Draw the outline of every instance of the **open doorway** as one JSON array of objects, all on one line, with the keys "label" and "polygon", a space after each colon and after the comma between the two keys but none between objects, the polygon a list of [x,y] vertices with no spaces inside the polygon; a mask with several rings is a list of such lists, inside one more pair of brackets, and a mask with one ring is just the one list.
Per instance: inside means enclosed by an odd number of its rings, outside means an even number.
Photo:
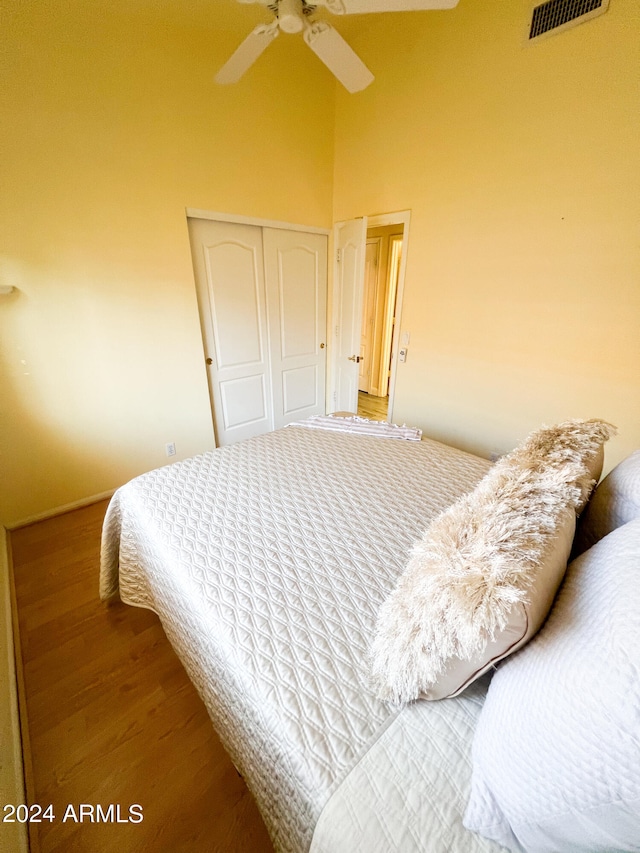
[{"label": "open doorway", "polygon": [[[333,240],[334,249],[333,288],[331,307],[331,363],[327,393],[327,412],[363,412],[364,403],[387,406],[386,418],[378,407],[375,420],[393,421],[394,399],[400,352],[400,330],[410,217],[409,210],[335,222]],[[369,273],[374,283],[365,299],[365,269],[368,249],[370,266],[374,267],[375,248],[367,247],[367,235],[370,228],[373,242],[380,238],[378,269]],[[373,305],[373,322],[362,322]],[[382,264],[383,238],[388,242],[386,258]],[[361,366],[366,370],[368,349],[369,353],[369,373],[361,377]],[[359,393],[366,394],[359,408]],[[394,225],[387,231],[376,231]]]},{"label": "open doorway", "polygon": [[389,394],[392,371],[392,345],[397,316],[397,300],[404,231],[404,222],[385,225],[371,225],[367,228],[360,351],[358,397],[358,415],[383,422],[389,418]]}]

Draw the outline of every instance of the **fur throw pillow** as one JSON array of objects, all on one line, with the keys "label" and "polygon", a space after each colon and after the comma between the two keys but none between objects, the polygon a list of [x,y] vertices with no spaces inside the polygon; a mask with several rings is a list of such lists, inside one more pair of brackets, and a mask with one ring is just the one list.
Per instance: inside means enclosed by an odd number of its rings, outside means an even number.
[{"label": "fur throw pillow", "polygon": [[372,675],[380,696],[397,704],[420,698],[437,699],[457,694],[503,657],[521,647],[541,626],[564,574],[574,534],[576,514],[584,507],[594,483],[594,471],[604,443],[616,432],[615,427],[601,420],[573,420],[535,431],[515,450],[500,459],[472,492],[464,496],[433,521],[412,552],[411,558],[393,593],[381,608],[372,649]]}]

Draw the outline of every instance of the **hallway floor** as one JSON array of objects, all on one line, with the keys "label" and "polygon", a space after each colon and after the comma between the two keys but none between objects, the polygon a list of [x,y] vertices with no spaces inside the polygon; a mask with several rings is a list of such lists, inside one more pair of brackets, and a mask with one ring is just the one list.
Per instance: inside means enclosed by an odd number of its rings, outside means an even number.
[{"label": "hallway floor", "polygon": [[388,397],[379,397],[371,395],[365,392],[360,391],[358,394],[358,415],[364,417],[374,420],[387,420],[389,399]]}]

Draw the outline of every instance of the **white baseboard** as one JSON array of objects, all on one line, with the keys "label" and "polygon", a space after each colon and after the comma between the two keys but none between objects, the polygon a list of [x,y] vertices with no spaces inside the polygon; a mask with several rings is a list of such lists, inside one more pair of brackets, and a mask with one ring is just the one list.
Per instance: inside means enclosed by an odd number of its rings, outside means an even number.
[{"label": "white baseboard", "polygon": [[44,511],[21,520],[6,525],[6,530],[14,530],[37,522],[46,520],[73,510],[87,506],[112,497],[116,489],[113,489],[108,491]]}]

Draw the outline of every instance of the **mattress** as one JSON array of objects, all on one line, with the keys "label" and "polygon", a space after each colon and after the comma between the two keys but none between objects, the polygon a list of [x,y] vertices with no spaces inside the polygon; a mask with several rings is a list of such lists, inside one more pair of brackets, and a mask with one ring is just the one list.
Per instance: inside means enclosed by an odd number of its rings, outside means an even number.
[{"label": "mattress", "polygon": [[118,594],[125,603],[153,609],[201,697],[225,746],[256,799],[277,851],[284,853],[376,851],[471,853],[500,849],[462,829],[462,816],[470,781],[470,742],[487,685],[479,684],[458,698],[436,703],[419,702],[400,710],[378,700],[368,681],[368,652],[378,609],[403,569],[411,546],[434,516],[476,485],[490,463],[433,441],[408,442],[290,427],[152,471],[118,489],[109,506],[103,530],[100,596],[106,599]]}]

